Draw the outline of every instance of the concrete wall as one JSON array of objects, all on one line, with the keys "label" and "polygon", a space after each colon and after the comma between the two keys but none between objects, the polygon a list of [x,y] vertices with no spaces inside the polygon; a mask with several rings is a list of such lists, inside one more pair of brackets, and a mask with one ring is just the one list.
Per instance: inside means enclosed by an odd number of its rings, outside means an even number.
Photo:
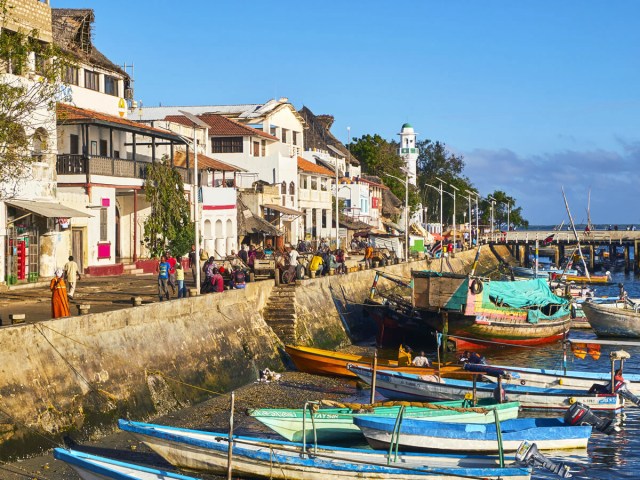
[{"label": "concrete wall", "polygon": [[[232,389],[256,379],[260,369],[267,367],[277,370],[284,369],[279,350],[281,343],[264,321],[261,313],[273,289],[272,280],[248,284],[246,289],[169,302],[157,303],[103,313],[0,328],[0,396],[3,402],[3,410],[11,415],[0,432],[0,442],[10,451],[33,445],[38,441],[31,430],[22,429],[21,425],[56,436],[75,429],[88,433],[101,425],[111,429],[118,417],[143,418],[177,408]],[[362,271],[343,276],[333,276],[303,281],[296,289],[298,343],[333,349],[350,341],[346,331],[357,326],[359,305],[366,296],[373,280],[373,271]],[[411,270],[427,268],[426,260],[387,267],[385,271],[408,278]],[[474,251],[458,254],[454,262],[467,265],[472,261]],[[494,264],[492,253],[487,248],[482,261],[483,266]],[[332,290],[338,301],[336,310]]]}]

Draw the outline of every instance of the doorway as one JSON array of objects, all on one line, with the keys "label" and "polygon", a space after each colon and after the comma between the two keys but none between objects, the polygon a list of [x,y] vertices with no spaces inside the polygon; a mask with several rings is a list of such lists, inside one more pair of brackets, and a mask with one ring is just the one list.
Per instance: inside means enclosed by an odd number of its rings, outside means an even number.
[{"label": "doorway", "polygon": [[79,273],[83,273],[84,256],[83,239],[83,229],[73,228],[72,231],[72,254],[77,264],[79,269]]},{"label": "doorway", "polygon": [[119,263],[121,258],[121,249],[120,226],[120,214],[119,209],[116,205],[115,212],[115,251],[116,263]]}]

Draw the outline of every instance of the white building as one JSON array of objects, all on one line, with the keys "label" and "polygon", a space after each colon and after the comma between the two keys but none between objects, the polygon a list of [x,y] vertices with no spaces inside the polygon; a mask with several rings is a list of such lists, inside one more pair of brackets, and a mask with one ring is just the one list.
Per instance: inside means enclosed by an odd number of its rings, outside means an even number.
[{"label": "white building", "polygon": [[334,206],[332,200],[332,194],[335,190],[334,173],[330,170],[298,156],[299,188],[299,209],[303,214],[303,219],[300,223],[301,231],[299,237],[309,241],[329,238],[333,235],[332,231]]},{"label": "white building", "polygon": [[398,149],[398,155],[404,159],[407,170],[409,173],[409,183],[415,186],[417,181],[417,161],[419,154],[419,150],[416,145],[416,139],[417,133],[415,133],[413,127],[408,123],[404,123],[399,134],[400,138],[400,146]]}]

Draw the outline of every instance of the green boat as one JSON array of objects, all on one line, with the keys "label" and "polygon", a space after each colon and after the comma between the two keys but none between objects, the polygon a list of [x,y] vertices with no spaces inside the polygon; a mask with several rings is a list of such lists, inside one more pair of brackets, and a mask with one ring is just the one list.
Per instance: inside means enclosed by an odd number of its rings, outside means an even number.
[{"label": "green boat", "polygon": [[[353,424],[353,417],[361,415],[370,415],[388,417],[397,417],[401,405],[375,407],[371,409],[355,411],[349,408],[320,408],[312,414],[308,408],[305,412],[304,425],[303,427],[303,409],[290,409],[274,408],[250,409],[247,413],[289,441],[302,442],[304,429],[306,431],[306,442],[314,442],[314,428],[317,442],[324,443],[350,443],[363,441],[364,437],[358,427]],[[407,406],[403,417],[457,423],[490,423],[495,421],[493,410],[498,410],[500,420],[514,419],[518,417],[519,402],[512,402],[497,404],[491,399],[481,399],[475,408],[469,408],[469,400],[434,402],[428,407]]]}]

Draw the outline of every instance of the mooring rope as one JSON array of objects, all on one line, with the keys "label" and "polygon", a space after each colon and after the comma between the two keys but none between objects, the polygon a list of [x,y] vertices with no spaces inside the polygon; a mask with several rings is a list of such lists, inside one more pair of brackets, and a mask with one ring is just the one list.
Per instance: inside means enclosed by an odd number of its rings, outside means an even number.
[{"label": "mooring rope", "polygon": [[441,410],[454,411],[462,413],[477,413],[488,414],[493,410],[480,407],[456,407],[445,405],[441,405],[428,402],[391,401],[383,402],[377,402],[373,404],[366,404],[346,402],[341,402],[323,399],[319,401],[322,405],[335,408],[343,408],[351,410],[354,413],[358,413],[358,411],[373,411],[379,407],[401,407],[399,406],[426,408],[436,410]]}]

